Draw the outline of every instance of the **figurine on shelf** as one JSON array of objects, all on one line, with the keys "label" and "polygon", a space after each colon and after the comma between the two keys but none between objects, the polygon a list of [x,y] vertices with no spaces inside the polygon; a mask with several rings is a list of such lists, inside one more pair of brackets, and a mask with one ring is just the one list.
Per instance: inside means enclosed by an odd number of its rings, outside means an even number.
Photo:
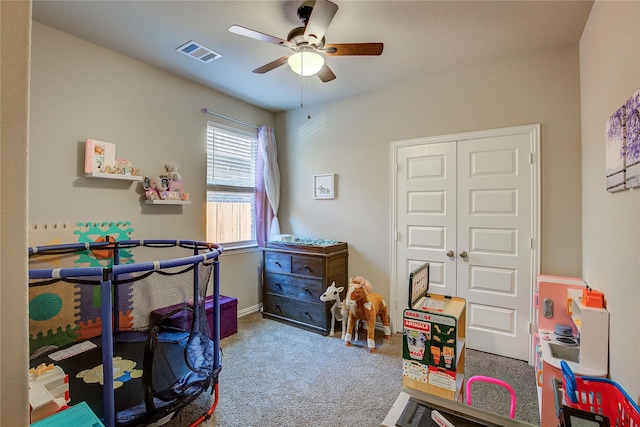
[{"label": "figurine on shelf", "polygon": [[121,159],[116,159],[114,170],[112,173],[118,174],[125,175],[137,176],[139,174],[139,170],[134,168],[131,162],[125,159],[119,158]]},{"label": "figurine on shelf", "polygon": [[165,177],[145,177],[143,181],[143,187],[145,190],[145,198],[148,200],[156,200],[163,199],[162,194],[167,191],[170,187],[170,180]]},{"label": "figurine on shelf", "polygon": [[168,163],[164,165],[167,172],[166,175],[169,179],[174,180],[182,180],[181,176],[178,171],[179,167],[179,165],[174,163]]}]

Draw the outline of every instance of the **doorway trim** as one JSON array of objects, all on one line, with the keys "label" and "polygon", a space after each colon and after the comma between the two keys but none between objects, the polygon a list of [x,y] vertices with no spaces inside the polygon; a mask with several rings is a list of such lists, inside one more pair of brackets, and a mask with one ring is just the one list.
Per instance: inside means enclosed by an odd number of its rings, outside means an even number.
[{"label": "doorway trim", "polygon": [[[530,342],[536,327],[534,302],[536,287],[536,279],[540,271],[540,249],[541,245],[540,208],[540,170],[541,166],[540,145],[540,124],[501,128],[403,140],[392,141],[390,145],[391,197],[391,219],[390,230],[391,252],[390,287],[390,298],[392,302],[392,319],[397,319],[406,306],[406,301],[399,301],[397,293],[398,284],[396,280],[398,267],[396,262],[398,246],[397,233],[397,195],[398,148],[448,142],[514,135],[529,134],[531,151],[530,162],[532,166],[530,170],[532,187],[531,192],[531,249],[529,291],[532,303],[529,308],[529,328]],[[529,350],[529,364],[533,365],[535,350],[533,344]],[[394,328],[397,332],[402,330],[402,325],[395,325]]]}]

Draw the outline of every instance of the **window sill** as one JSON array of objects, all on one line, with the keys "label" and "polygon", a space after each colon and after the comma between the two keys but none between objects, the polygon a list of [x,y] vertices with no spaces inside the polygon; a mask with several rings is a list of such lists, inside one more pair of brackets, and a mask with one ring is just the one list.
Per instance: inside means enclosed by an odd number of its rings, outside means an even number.
[{"label": "window sill", "polygon": [[235,245],[233,246],[221,244],[224,250],[221,256],[224,256],[225,254],[232,255],[244,253],[248,253],[255,252],[261,249],[259,247],[257,244],[243,245]]}]

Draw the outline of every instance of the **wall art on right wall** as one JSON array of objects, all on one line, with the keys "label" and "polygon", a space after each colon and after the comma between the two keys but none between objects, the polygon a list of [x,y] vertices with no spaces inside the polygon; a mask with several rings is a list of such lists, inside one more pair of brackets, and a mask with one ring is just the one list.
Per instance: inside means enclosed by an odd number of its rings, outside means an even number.
[{"label": "wall art on right wall", "polygon": [[616,192],[631,188],[640,187],[640,88],[613,114],[609,117],[606,123],[606,187],[608,192]]},{"label": "wall art on right wall", "polygon": [[625,140],[624,136],[625,130],[625,106],[621,106],[615,113],[608,118],[606,125],[606,184],[608,192],[617,192],[625,189],[625,183],[626,179],[625,172]]},{"label": "wall art on right wall", "polygon": [[628,100],[625,105],[626,130],[625,147],[626,183],[626,188],[634,188],[640,186],[640,88]]}]

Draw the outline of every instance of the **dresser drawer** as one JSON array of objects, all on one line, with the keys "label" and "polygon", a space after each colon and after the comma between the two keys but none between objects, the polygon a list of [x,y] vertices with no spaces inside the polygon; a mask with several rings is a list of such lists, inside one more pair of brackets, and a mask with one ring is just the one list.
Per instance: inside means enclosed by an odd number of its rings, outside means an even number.
[{"label": "dresser drawer", "polygon": [[264,264],[265,271],[269,272],[280,273],[291,273],[291,255],[283,253],[267,252],[266,251],[264,259]]},{"label": "dresser drawer", "polygon": [[318,277],[324,277],[324,264],[322,258],[307,256],[302,256],[296,255],[291,257],[291,273],[296,274]]},{"label": "dresser drawer", "polygon": [[320,279],[309,279],[273,273],[265,273],[265,291],[276,294],[307,300],[314,302],[320,301],[319,298],[324,292],[323,281]]},{"label": "dresser drawer", "polygon": [[266,293],[263,305],[263,309],[265,313],[270,314],[292,320],[318,327],[325,328],[325,303],[320,304],[307,302],[301,300],[291,299],[283,296]]}]

